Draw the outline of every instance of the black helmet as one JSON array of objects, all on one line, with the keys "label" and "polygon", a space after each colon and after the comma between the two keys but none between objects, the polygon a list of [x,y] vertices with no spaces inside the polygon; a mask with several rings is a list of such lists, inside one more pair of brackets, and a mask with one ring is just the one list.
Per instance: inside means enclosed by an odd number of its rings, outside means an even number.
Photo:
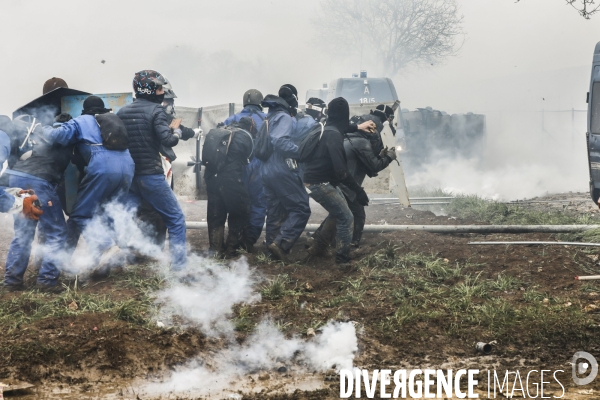
[{"label": "black helmet", "polygon": [[252,105],[261,106],[262,100],[263,102],[264,97],[261,92],[255,89],[250,89],[245,92],[243,96],[243,106]]},{"label": "black helmet", "polygon": [[279,88],[278,96],[282,98],[287,102],[290,107],[294,108],[294,109],[298,107],[298,103],[297,90],[295,93],[295,89],[293,86],[289,85],[284,85]]},{"label": "black helmet", "polygon": [[390,107],[386,105],[382,104],[381,104],[377,106],[375,110],[371,110],[370,114],[377,116],[381,121],[383,123],[388,120],[392,120],[394,117],[394,110]]},{"label": "black helmet", "polygon": [[156,91],[159,86],[164,86],[167,82],[165,78],[161,74],[156,71],[152,70],[143,70],[136,73],[133,80],[133,88],[136,95],[148,95],[146,96],[156,95]]},{"label": "black helmet", "polygon": [[165,93],[164,99],[173,99],[177,98],[176,94],[175,94],[169,81],[165,78],[165,82],[166,82],[163,86]]}]

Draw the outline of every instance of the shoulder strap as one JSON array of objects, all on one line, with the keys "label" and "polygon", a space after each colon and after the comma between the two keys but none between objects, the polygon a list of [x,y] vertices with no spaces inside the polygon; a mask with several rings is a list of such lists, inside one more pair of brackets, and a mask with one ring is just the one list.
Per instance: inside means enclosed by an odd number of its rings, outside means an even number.
[{"label": "shoulder strap", "polygon": [[252,144],[252,148],[251,152],[247,158],[248,158],[248,160],[252,157],[254,150],[254,139],[253,139],[251,134],[247,131],[245,129],[239,128],[240,130],[248,135]]},{"label": "shoulder strap", "polygon": [[250,109],[251,116],[255,114],[263,121],[267,120],[265,119],[267,118],[262,115],[261,114],[261,113],[253,109]]},{"label": "shoulder strap", "polygon": [[235,132],[234,130],[230,130],[230,134],[228,143],[226,149],[226,154],[228,154],[228,151],[230,146]]}]

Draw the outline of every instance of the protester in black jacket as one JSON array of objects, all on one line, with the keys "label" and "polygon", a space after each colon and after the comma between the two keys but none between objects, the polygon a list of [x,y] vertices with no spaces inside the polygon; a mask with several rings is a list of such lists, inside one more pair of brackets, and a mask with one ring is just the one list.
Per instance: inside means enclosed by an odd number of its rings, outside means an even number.
[{"label": "protester in black jacket", "polygon": [[[243,178],[245,169],[253,152],[253,134],[255,134],[255,125],[251,117],[243,117],[239,123],[235,122],[223,129],[230,130],[231,134],[226,158],[222,166],[214,167],[210,165],[206,165],[204,178],[207,186],[208,201],[207,206],[207,217],[209,240],[209,254],[214,255],[222,255],[225,249],[225,255],[232,255],[240,248],[246,245],[246,232],[249,224],[250,212],[250,198]],[[226,220],[228,224],[228,233],[227,240],[224,246],[224,232]]]},{"label": "protester in black jacket", "polygon": [[130,191],[130,197],[133,204],[138,207],[143,199],[160,214],[169,232],[169,246],[172,260],[171,269],[177,271],[185,269],[187,264],[186,231],[185,218],[182,210],[173,192],[165,179],[160,152],[161,146],[170,147],[176,146],[182,136],[181,129],[171,130],[165,110],[161,104],[164,97],[163,85],[167,82],[162,75],[152,70],[144,70],[136,73],[133,82],[133,87],[136,94],[136,101],[120,109],[117,114],[123,121],[127,129],[129,150],[135,164],[135,174]]},{"label": "protester in black jacket", "polygon": [[[350,261],[349,252],[353,229],[353,217],[342,192],[338,186],[342,184],[354,192],[359,203],[363,205],[368,205],[368,196],[349,173],[347,167],[347,162],[343,144],[344,133],[349,129],[349,107],[347,101],[340,97],[331,101],[328,106],[328,119],[323,133],[318,144],[306,166],[304,181],[310,196],[329,212],[327,219],[335,220],[337,229],[336,240],[336,263],[346,263]],[[314,240],[329,243],[319,233],[315,233]]]},{"label": "protester in black jacket", "polygon": [[[373,177],[377,176],[377,173],[385,169],[391,162],[397,158],[395,150],[388,150],[384,149],[377,155],[372,148],[370,137],[377,134],[377,132],[369,133],[362,131],[358,131],[347,135],[344,141],[344,147],[348,164],[348,169],[350,173],[359,185],[361,186],[366,176]],[[354,230],[352,240],[352,246],[358,247],[361,239],[365,223],[366,217],[364,206],[359,204],[354,193],[346,188],[342,188],[348,202],[348,205],[354,217]]]},{"label": "protester in black jacket", "polygon": [[[167,228],[162,218],[149,203],[144,200],[138,209],[138,217],[142,222],[142,229],[145,234],[152,239],[154,243],[163,248],[166,240]],[[195,136],[196,132],[192,129],[182,125],[176,115],[174,100],[177,97],[169,82],[165,79],[168,83],[163,86],[165,93],[162,104],[167,115],[167,121],[173,133],[176,129],[181,129],[181,140],[187,141]],[[161,155],[167,159],[171,164],[175,161],[177,157],[175,152],[172,147],[161,145],[160,150]],[[171,176],[172,183],[175,177]]]}]

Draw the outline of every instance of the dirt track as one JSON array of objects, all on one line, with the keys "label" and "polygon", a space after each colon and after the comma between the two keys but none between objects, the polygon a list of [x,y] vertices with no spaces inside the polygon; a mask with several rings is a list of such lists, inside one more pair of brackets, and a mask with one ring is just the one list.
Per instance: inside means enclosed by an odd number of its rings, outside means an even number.
[{"label": "dirt track", "polygon": [[[259,320],[268,315],[280,324],[285,334],[305,337],[310,328],[317,330],[327,320],[354,321],[359,329],[359,353],[354,364],[366,369],[426,367],[430,366],[495,368],[501,370],[564,369],[563,382],[570,381],[570,359],[579,349],[600,355],[599,327],[600,285],[575,283],[574,275],[600,273],[597,250],[562,246],[535,247],[469,246],[471,240],[556,240],[549,234],[517,235],[444,235],[419,232],[398,232],[381,234],[365,234],[363,245],[354,254],[355,261],[348,267],[338,267],[330,257],[284,266],[251,254],[247,259],[266,280],[281,279],[286,289],[280,296],[265,297],[260,303],[236,310],[238,341],[242,342]],[[207,338],[197,330],[173,331],[140,324],[135,317],[117,318],[110,313],[84,313],[76,316],[49,317],[11,330],[0,342],[0,380],[10,377],[44,386],[76,385],[80,398],[90,397],[101,382],[156,378],[195,355],[209,354],[223,346],[220,340]],[[392,205],[368,206],[367,224],[457,224],[473,222]],[[82,288],[81,294],[102,295],[121,302],[139,295],[127,285],[124,277],[116,274],[105,281]],[[323,382],[321,391],[284,397],[269,397],[265,394],[250,398],[312,399],[335,398],[340,382]],[[188,238],[192,251],[201,252],[207,248],[206,231],[189,231]],[[189,220],[203,220],[205,207],[202,202],[182,202]],[[497,341],[492,357],[482,357],[472,349],[477,341]],[[306,256],[303,235],[292,255],[299,261]],[[1,255],[4,260],[10,233],[3,230]],[[319,223],[325,215],[315,207],[310,223]],[[20,295],[3,293],[0,302],[7,304]],[[581,200],[582,213],[594,210]]]}]

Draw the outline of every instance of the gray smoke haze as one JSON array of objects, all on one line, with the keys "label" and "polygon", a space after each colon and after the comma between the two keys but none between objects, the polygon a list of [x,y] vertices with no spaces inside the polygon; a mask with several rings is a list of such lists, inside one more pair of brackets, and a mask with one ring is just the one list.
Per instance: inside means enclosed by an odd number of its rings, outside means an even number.
[{"label": "gray smoke haze", "polygon": [[[198,107],[240,101],[241,93],[254,86],[265,93],[274,92],[284,81],[297,85],[302,101],[306,90],[365,68],[374,77],[382,70],[380,60],[361,57],[360,52],[352,52],[343,57],[326,54],[318,44],[328,37],[316,37],[312,19],[319,11],[318,0],[293,1],[283,0],[265,2],[194,0],[127,2],[112,0],[97,3],[63,0],[59,2],[5,0],[2,5],[1,48],[5,92],[0,101],[1,113],[7,114],[40,95],[43,82],[54,75],[64,78],[71,87],[95,93],[130,91],[133,72],[147,68],[157,69],[171,80],[180,106]],[[403,107],[411,109],[428,106],[451,113],[476,112],[488,115],[489,146],[484,154],[484,164],[462,160],[456,163],[456,173],[443,175],[449,165],[431,166],[431,174],[419,176],[418,181],[473,192],[484,186],[486,195],[513,198],[569,188],[585,190],[588,177],[582,162],[586,157],[582,143],[585,126],[579,116],[569,131],[553,129],[554,146],[544,158],[534,132],[541,130],[537,114],[543,110],[586,110],[585,98],[593,48],[598,39],[598,17],[586,21],[560,0],[504,1],[459,0],[467,36],[458,56],[430,68],[407,70],[393,78]],[[511,189],[504,182],[512,171],[531,177],[535,190]],[[458,174],[469,176],[485,171],[476,186],[453,180]],[[573,130],[575,137],[573,148],[564,146]],[[502,169],[503,160],[511,160],[507,170]],[[516,111],[530,115],[508,115]],[[553,156],[558,153],[558,167]]]}]

